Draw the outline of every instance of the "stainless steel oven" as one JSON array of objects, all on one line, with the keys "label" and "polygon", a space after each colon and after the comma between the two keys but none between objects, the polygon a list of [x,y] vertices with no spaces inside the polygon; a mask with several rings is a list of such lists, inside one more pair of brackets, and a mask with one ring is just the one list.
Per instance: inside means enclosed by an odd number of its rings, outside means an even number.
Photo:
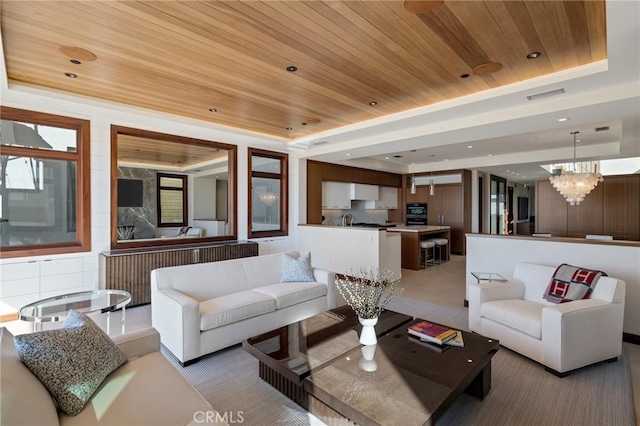
[{"label": "stainless steel oven", "polygon": [[406,208],[406,225],[427,225],[427,203],[407,203]]}]

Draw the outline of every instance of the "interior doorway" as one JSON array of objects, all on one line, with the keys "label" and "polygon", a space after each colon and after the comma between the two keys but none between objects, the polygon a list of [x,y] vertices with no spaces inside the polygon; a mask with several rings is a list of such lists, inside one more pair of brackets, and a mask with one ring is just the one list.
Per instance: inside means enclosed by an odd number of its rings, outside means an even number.
[{"label": "interior doorway", "polygon": [[506,179],[491,174],[490,179],[490,234],[507,234],[507,218],[506,214],[507,208],[506,203],[507,183]]}]

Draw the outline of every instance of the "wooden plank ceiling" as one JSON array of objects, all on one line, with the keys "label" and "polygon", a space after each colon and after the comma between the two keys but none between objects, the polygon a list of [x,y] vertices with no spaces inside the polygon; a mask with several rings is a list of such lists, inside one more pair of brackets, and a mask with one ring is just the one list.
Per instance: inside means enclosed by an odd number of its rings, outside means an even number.
[{"label": "wooden plank ceiling", "polygon": [[[419,14],[408,12],[401,1],[105,1],[2,1],[2,33],[9,79],[203,120],[282,138],[283,141],[571,68],[606,58],[605,1],[459,1],[431,2],[436,9]],[[527,59],[525,55],[536,51],[542,53],[538,59]],[[288,65],[298,67],[296,72],[287,72]],[[78,78],[68,78],[65,73],[75,74]]]}]

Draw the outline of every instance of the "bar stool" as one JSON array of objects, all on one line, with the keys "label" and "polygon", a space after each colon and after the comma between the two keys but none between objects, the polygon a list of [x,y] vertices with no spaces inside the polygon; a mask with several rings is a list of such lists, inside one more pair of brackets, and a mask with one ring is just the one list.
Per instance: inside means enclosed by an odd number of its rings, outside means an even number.
[{"label": "bar stool", "polygon": [[444,238],[434,238],[429,240],[427,240],[433,242],[438,250],[438,262],[436,263],[441,264],[442,262],[442,249],[448,244],[448,240]]},{"label": "bar stool", "polygon": [[[428,264],[435,265],[435,243],[429,240],[420,240],[421,258],[421,262],[420,266],[423,268],[426,268]],[[429,256],[429,250],[431,250],[431,256]]]}]

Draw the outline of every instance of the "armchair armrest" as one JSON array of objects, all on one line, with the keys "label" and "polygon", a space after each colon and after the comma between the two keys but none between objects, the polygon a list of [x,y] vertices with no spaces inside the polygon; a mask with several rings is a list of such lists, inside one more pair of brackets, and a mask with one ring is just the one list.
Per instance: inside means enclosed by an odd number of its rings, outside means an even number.
[{"label": "armchair armrest", "polygon": [[481,307],[483,303],[495,300],[518,299],[522,299],[524,295],[524,283],[519,280],[512,280],[505,282],[490,282],[479,284],[471,284],[469,287],[469,330],[482,334],[481,321]]},{"label": "armchair armrest", "polygon": [[550,306],[545,306],[542,311],[542,324],[543,364],[559,372],[564,372],[605,359],[614,358],[621,355],[624,311],[624,303],[611,303],[597,299],[586,299]]},{"label": "armchair armrest", "polygon": [[152,325],[159,331],[162,343],[183,363],[200,356],[200,313],[198,301],[173,288],[167,288],[160,290],[152,287]]},{"label": "armchair armrest", "polygon": [[337,299],[336,301],[337,293],[335,283],[335,273],[324,269],[313,268],[314,279],[315,278],[317,282],[321,282],[327,284],[327,299],[328,309],[336,308],[337,304]]},{"label": "armchair armrest", "polygon": [[128,359],[132,359],[141,357],[151,353],[160,351],[160,334],[152,327],[112,337],[112,339],[126,355]]}]

